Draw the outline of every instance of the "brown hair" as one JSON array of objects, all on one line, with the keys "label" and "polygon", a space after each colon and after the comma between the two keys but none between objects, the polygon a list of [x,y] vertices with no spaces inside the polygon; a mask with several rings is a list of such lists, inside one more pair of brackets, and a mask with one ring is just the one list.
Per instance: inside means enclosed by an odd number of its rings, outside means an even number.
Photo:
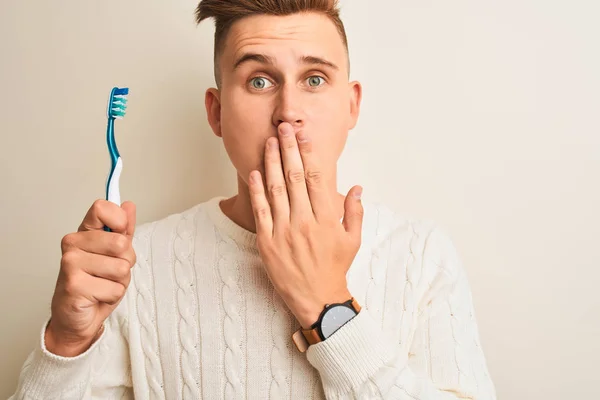
[{"label": "brown hair", "polygon": [[198,24],[205,19],[211,18],[215,19],[214,54],[214,71],[217,84],[220,85],[220,80],[218,68],[218,58],[223,49],[226,37],[232,25],[237,21],[245,17],[256,15],[263,15],[284,16],[302,12],[317,12],[322,13],[330,18],[337,28],[347,52],[348,44],[344,25],[340,18],[340,12],[337,0],[201,0],[196,9],[196,20]]}]

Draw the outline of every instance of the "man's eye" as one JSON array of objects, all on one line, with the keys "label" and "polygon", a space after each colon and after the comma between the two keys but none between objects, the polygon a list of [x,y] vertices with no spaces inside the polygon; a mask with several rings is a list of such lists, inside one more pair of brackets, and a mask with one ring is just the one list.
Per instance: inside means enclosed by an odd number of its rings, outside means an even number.
[{"label": "man's eye", "polygon": [[312,76],[308,78],[308,83],[310,87],[316,87],[320,86],[324,83],[324,79],[322,77],[318,76]]},{"label": "man's eye", "polygon": [[263,77],[257,77],[252,79],[251,79],[250,83],[254,89],[256,89],[261,90],[269,87],[273,84],[267,79]]}]

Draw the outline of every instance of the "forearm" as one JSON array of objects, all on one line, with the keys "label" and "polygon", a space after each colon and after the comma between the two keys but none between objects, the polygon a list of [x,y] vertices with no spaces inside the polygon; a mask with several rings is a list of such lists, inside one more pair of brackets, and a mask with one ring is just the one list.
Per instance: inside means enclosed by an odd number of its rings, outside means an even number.
[{"label": "forearm", "polygon": [[92,363],[99,342],[103,339],[102,335],[84,352],[74,357],[65,357],[52,353],[46,345],[47,331],[47,324],[43,325],[37,348],[31,353],[21,369],[17,390],[11,399],[33,399],[56,398],[80,399],[89,398]]},{"label": "forearm", "polygon": [[[104,328],[92,344],[84,352],[72,357],[54,354],[47,345],[47,323],[42,327],[38,344],[35,350],[31,353],[22,367],[17,388],[10,400],[59,398],[71,399],[132,398],[130,378],[127,373],[129,356],[126,341],[119,329],[119,324],[114,316],[104,322]],[[109,375],[112,382],[121,382],[116,386],[112,385],[108,386],[103,381],[96,378]],[[66,352],[73,349],[61,349]]]},{"label": "forearm", "polygon": [[[385,339],[366,310],[363,310],[359,315],[327,340],[309,348],[307,355],[312,365],[319,371],[327,399],[379,398],[384,399],[425,399],[454,400],[458,398],[487,399],[495,399],[493,387],[486,386],[485,382],[479,384],[467,371],[462,380],[442,379],[436,382],[429,376],[419,376],[412,371],[408,364],[408,354],[398,343]],[[447,363],[435,366],[439,370],[452,370],[457,368],[456,364]],[[454,376],[451,372],[445,377]]]}]

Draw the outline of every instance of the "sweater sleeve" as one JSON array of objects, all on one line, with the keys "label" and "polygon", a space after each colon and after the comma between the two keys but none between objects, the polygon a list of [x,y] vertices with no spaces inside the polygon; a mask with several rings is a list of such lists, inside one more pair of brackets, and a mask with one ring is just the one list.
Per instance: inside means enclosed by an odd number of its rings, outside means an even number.
[{"label": "sweater sleeve", "polygon": [[[310,347],[307,353],[308,360],[319,372],[327,399],[415,399],[452,400],[459,399],[496,400],[495,388],[489,376],[484,355],[482,351],[475,319],[470,288],[455,249],[449,238],[435,228],[427,239],[422,262],[431,264],[436,272],[435,277],[421,300],[416,331],[425,336],[412,342],[409,351],[398,343],[388,338],[366,308],[327,340]],[[412,369],[410,361],[412,357],[427,360],[426,373],[419,374]]]},{"label": "sweater sleeve", "polygon": [[75,357],[62,357],[49,352],[46,348],[44,340],[46,327],[50,318],[42,326],[41,335],[36,348],[32,351],[22,367],[16,391],[8,400],[69,399],[106,399],[110,398],[133,399],[129,353],[125,334],[126,324],[124,317],[118,310],[125,307],[127,303],[125,297],[115,311],[104,323],[104,329],[101,335],[86,352]]}]

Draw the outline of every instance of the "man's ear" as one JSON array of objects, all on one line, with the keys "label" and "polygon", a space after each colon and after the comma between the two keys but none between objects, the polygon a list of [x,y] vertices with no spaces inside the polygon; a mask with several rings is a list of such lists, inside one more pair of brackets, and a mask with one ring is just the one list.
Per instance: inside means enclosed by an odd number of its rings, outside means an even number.
[{"label": "man's ear", "polygon": [[216,136],[222,137],[221,124],[221,115],[220,92],[215,88],[209,88],[205,94],[205,104],[208,122]]},{"label": "man's ear", "polygon": [[360,108],[362,97],[362,86],[359,81],[354,81],[349,83],[350,97],[350,123],[349,130],[351,130],[356,126],[360,112]]}]

